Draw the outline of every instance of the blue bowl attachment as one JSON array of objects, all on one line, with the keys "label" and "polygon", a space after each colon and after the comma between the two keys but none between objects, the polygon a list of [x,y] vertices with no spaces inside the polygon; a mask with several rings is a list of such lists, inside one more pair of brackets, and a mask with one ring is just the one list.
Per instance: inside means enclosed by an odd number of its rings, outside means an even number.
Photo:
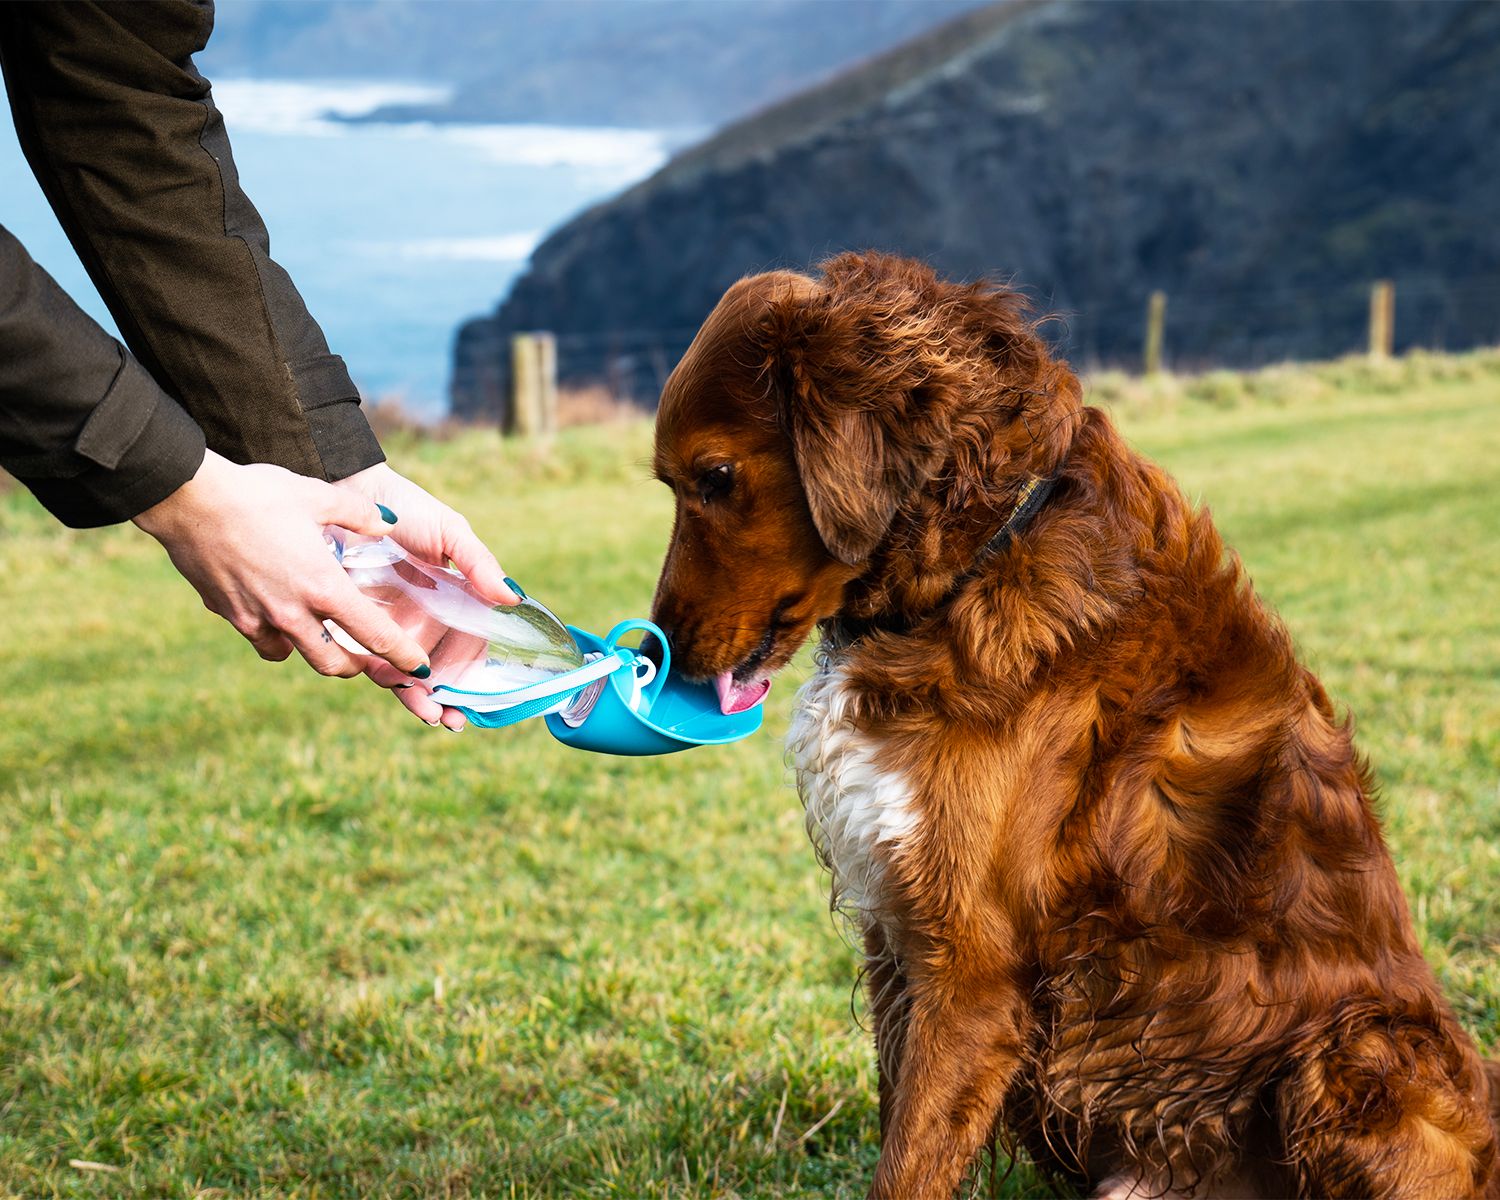
[{"label": "blue bowl attachment", "polygon": [[[573,747],[614,755],[639,756],[673,753],[696,746],[724,744],[749,736],[761,727],[764,712],[759,704],[741,713],[723,714],[713,685],[693,683],[671,675],[668,642],[660,629],[646,619],[621,621],[602,639],[582,629],[568,626],[584,653],[627,658],[624,667],[609,674],[591,710],[575,728],[556,713],[546,715],[547,728],[558,741]],[[663,656],[659,669],[637,650],[618,645],[622,637],[633,631],[656,635]]]}]

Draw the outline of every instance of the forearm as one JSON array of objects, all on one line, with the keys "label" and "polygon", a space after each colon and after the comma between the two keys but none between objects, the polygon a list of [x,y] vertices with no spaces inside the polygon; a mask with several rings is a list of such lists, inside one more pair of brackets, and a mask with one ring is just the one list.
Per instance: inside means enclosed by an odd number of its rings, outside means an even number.
[{"label": "forearm", "polygon": [[32,167],[131,349],[162,387],[179,401],[205,433],[208,445],[234,462],[272,462],[305,475],[337,480],[383,459],[358,405],[358,393],[286,274],[270,257],[265,226],[241,189],[221,117],[190,57],[204,45],[211,25],[211,8],[175,0],[169,3],[0,5],[0,48],[18,132]]},{"label": "forearm", "polygon": [[204,457],[203,433],[188,415],[118,343],[82,312],[6,230],[0,227],[0,465],[23,482],[56,517],[75,528],[122,522],[161,501],[194,475]]}]

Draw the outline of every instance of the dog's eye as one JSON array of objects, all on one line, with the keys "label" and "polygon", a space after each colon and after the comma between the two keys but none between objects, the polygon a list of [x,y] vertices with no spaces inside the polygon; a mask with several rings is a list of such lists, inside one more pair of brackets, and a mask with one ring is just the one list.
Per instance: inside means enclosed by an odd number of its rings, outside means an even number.
[{"label": "dog's eye", "polygon": [[701,499],[706,503],[724,496],[732,489],[734,481],[734,472],[731,464],[720,464],[709,469],[699,477],[699,490]]}]

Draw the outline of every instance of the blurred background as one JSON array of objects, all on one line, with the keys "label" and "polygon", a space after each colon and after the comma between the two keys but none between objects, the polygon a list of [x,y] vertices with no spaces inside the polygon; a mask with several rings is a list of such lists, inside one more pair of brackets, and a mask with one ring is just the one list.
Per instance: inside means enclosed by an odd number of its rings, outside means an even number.
[{"label": "blurred background", "polygon": [[[577,214],[652,175],[671,157],[729,123],[973,7],[973,0],[350,0],[224,0],[199,68],[214,83],[246,189],[270,228],[273,254],[289,271],[366,396],[398,401],[418,418],[434,422],[447,414],[456,330],[464,320],[493,309],[524,270],[538,242]],[[0,202],[8,227],[95,317],[114,328],[28,172],[8,122],[0,122]],[[697,318],[678,308],[650,321],[672,331]]]},{"label": "blurred background", "polygon": [[[1209,3],[929,0],[224,0],[201,68],[214,82],[249,192],[266,217],[274,246],[368,398],[395,401],[417,419],[513,420],[512,334],[552,332],[561,385],[648,407],[701,318],[735,277],[772,266],[804,267],[842,248],[876,247],[921,255],[952,276],[1009,276],[1061,319],[1050,334],[1078,365],[1140,367],[1152,292],[1161,292],[1162,363],[1184,370],[1338,356],[1367,344],[1372,284],[1388,280],[1392,346],[1455,349],[1500,341],[1500,158],[1500,5],[1479,0]],[[39,195],[7,129],[0,133],[0,203],[13,230],[98,318],[108,320]]]}]

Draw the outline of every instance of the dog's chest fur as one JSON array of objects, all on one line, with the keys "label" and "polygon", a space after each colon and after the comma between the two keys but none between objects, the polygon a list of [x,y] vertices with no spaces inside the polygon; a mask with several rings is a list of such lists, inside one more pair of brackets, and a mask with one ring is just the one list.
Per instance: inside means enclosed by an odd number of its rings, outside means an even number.
[{"label": "dog's chest fur", "polygon": [[787,737],[788,754],[806,812],[806,828],[821,862],[832,872],[833,903],[863,923],[884,923],[887,916],[886,887],[889,865],[917,828],[918,815],[907,780],[878,763],[879,742],[857,726],[853,718],[853,691],[838,653],[825,648],[818,655],[818,670],[799,692]]}]

